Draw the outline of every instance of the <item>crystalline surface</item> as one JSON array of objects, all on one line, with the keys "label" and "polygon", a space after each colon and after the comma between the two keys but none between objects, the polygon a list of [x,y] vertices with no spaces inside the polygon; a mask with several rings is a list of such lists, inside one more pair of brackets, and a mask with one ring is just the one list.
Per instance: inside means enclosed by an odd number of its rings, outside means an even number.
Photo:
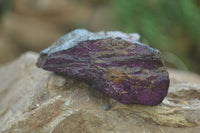
[{"label": "crystalline surface", "polygon": [[156,105],[162,102],[162,101],[167,94],[169,85],[169,78],[167,70],[160,56],[160,52],[157,50],[145,45],[138,42],[139,38],[139,34],[130,34],[122,33],[117,31],[105,32],[101,32],[93,33],[82,29],[78,29],[62,37],[51,46],[41,52],[37,62],[37,66],[46,70],[52,71],[57,73],[75,78],[81,79],[88,83],[92,88],[99,90],[104,93],[112,97],[118,101],[122,103],[132,103],[148,105]]}]

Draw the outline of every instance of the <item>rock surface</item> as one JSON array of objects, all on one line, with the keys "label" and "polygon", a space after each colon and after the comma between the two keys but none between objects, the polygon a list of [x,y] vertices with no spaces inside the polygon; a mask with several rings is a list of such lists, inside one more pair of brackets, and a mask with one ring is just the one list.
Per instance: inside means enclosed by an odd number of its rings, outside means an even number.
[{"label": "rock surface", "polygon": [[83,80],[87,83],[94,89],[98,90],[104,93],[122,103],[130,104],[131,103],[135,103],[145,105],[150,105],[152,106],[160,104],[164,98],[167,94],[169,86],[169,76],[167,71],[167,67],[165,66],[160,54],[159,50],[150,47],[144,44],[138,42],[139,38],[139,34],[128,34],[117,31],[113,31],[90,32],[84,29],[77,29],[73,31],[60,38],[49,47],[41,52],[36,64],[39,68],[43,68],[45,70],[51,71],[67,76]]},{"label": "rock surface", "polygon": [[150,133],[169,133],[173,132],[190,133],[199,133],[200,129],[200,85],[198,84],[200,80],[200,76],[196,75],[195,77],[195,81],[183,82],[180,74],[190,77],[190,73],[186,73],[175,70],[170,70],[170,75],[173,75],[168,95],[160,105],[154,107],[141,105],[127,105],[119,103],[113,99],[109,99],[112,107],[106,111],[102,108],[106,103],[104,94],[95,91],[86,84],[84,82],[69,78],[65,79],[64,77],[37,68],[35,64],[39,54],[28,52],[16,60],[0,68],[0,132],[5,133],[9,133],[18,132],[22,133],[31,132],[40,132],[44,133],[49,132],[55,133],[64,132],[83,133],[87,132],[90,133],[95,132],[100,133],[104,132],[109,133],[119,133],[124,132],[129,133],[137,133],[141,132]]}]

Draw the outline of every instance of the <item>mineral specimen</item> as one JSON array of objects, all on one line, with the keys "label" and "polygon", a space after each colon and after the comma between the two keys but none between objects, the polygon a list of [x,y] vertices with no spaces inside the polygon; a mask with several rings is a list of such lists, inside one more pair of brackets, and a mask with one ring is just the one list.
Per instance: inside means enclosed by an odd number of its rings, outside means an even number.
[{"label": "mineral specimen", "polygon": [[83,29],[78,29],[62,37],[51,46],[41,52],[36,65],[41,68],[50,71],[56,72],[56,73],[84,80],[87,83],[93,88],[99,90],[113,98],[122,103],[133,103],[147,105],[156,105],[162,102],[162,101],[167,94],[169,85],[169,78],[166,66],[164,64],[160,56],[160,52],[159,51],[148,46],[138,42],[139,38],[139,34],[125,34],[125,33],[110,31],[112,32],[101,32],[93,33]]}]

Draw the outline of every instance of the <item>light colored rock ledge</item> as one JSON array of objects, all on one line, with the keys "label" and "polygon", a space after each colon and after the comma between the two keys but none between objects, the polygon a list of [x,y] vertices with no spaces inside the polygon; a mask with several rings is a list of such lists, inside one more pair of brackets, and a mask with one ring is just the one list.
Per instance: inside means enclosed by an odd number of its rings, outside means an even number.
[{"label": "light colored rock ledge", "polygon": [[91,88],[86,84],[84,82],[69,78],[65,78],[56,74],[39,69],[35,65],[38,55],[37,53],[29,52],[24,54],[16,60],[0,68],[0,132],[6,133],[9,132],[18,132],[22,133],[29,132],[39,132],[46,133],[50,132],[57,133],[63,132],[72,133],[103,133],[138,133],[142,132],[149,133],[169,133],[173,132],[190,133],[188,132],[197,133],[200,131],[200,76],[192,73],[169,69],[171,81],[168,95],[160,105],[154,107],[139,105],[128,105],[122,104],[110,98],[111,109],[107,111],[103,110],[103,105],[106,104],[105,95]]}]

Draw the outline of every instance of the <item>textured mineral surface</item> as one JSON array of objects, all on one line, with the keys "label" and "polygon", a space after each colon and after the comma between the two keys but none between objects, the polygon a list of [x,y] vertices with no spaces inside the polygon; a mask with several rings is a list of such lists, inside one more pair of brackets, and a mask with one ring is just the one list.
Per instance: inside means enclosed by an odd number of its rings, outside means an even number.
[{"label": "textured mineral surface", "polygon": [[0,67],[0,132],[3,133],[82,133],[161,133],[199,133],[200,129],[200,76],[192,73],[169,69],[170,81],[171,82],[167,96],[162,103],[156,106],[147,106],[135,104],[122,104],[111,98],[109,98],[111,108],[106,111],[102,108],[106,103],[104,94],[91,88],[89,85],[82,81],[71,78],[66,78],[50,72],[39,69],[35,66],[38,54],[30,52],[23,55],[16,60],[4,66]]},{"label": "textured mineral surface", "polygon": [[112,97],[118,101],[122,103],[133,103],[147,105],[156,105],[162,102],[162,101],[167,94],[169,85],[169,78],[167,70],[160,56],[159,51],[141,43],[137,42],[139,38],[139,34],[127,34],[119,32],[101,32],[93,33],[82,29],[78,29],[62,37],[51,46],[41,52],[40,56],[37,63],[37,66],[47,70],[71,77],[84,80],[88,84],[93,88],[102,92]]}]

